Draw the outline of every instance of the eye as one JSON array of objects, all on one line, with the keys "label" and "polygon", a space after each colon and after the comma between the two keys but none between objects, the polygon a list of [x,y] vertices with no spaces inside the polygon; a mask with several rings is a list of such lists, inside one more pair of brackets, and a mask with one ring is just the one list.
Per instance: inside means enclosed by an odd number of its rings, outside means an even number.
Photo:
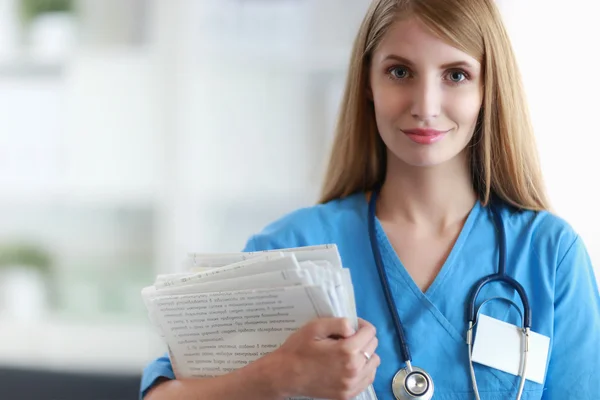
[{"label": "eye", "polygon": [[393,79],[405,79],[409,77],[409,71],[406,67],[399,66],[395,67],[394,67],[389,70],[389,73]]},{"label": "eye", "polygon": [[467,79],[468,79],[467,75],[465,72],[458,70],[454,71],[450,71],[448,75],[448,79],[453,83],[460,83]]}]

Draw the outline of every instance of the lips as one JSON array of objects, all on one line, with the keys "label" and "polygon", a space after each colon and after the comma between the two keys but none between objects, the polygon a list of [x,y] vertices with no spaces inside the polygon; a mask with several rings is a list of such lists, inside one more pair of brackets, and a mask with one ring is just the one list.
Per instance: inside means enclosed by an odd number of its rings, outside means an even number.
[{"label": "lips", "polygon": [[428,129],[420,128],[418,129],[414,129],[402,130],[403,133],[406,134],[409,139],[416,143],[426,145],[435,143],[443,139],[450,130],[444,130]]}]

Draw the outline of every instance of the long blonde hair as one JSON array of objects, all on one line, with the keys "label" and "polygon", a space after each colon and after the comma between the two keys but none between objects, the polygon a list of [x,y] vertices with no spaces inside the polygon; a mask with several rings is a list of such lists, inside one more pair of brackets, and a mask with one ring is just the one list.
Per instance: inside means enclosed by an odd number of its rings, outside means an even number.
[{"label": "long blonde hair", "polygon": [[416,16],[443,40],[480,61],[482,66],[484,93],[483,103],[470,148],[471,165],[474,188],[482,204],[487,204],[492,194],[512,205],[522,209],[540,210],[549,209],[540,168],[534,136],[520,75],[509,38],[493,0],[373,0],[355,40],[330,159],[319,202],[323,203],[362,191],[367,192],[384,181],[386,166],[386,148],[378,133],[373,106],[367,92],[371,56],[390,26],[401,17]]}]

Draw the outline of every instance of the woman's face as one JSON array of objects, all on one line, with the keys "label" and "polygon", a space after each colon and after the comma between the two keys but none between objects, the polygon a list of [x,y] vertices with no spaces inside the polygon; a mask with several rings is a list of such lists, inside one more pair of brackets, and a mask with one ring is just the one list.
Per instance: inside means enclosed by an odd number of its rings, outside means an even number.
[{"label": "woman's face", "polygon": [[480,63],[469,55],[449,45],[435,36],[417,19],[400,20],[392,25],[373,54],[370,71],[370,91],[374,105],[377,125],[380,135],[388,150],[388,160],[421,167],[440,165],[459,158],[472,138],[482,103],[483,93]]}]

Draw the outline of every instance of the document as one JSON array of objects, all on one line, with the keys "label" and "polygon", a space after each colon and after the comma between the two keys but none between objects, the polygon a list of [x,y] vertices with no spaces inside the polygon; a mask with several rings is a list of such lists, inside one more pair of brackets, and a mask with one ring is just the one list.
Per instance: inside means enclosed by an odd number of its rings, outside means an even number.
[{"label": "document", "polygon": [[[347,317],[356,328],[358,324],[353,289],[349,270],[343,268],[336,245],[326,245],[247,253],[213,254],[189,254],[186,261],[189,271],[170,275],[159,275],[153,285],[142,289],[142,297],[150,319],[167,346],[176,378],[194,378],[219,376],[240,368],[277,349],[289,336],[311,320],[321,317]],[[372,387],[359,396],[356,400],[374,400],[376,397]]]}]

